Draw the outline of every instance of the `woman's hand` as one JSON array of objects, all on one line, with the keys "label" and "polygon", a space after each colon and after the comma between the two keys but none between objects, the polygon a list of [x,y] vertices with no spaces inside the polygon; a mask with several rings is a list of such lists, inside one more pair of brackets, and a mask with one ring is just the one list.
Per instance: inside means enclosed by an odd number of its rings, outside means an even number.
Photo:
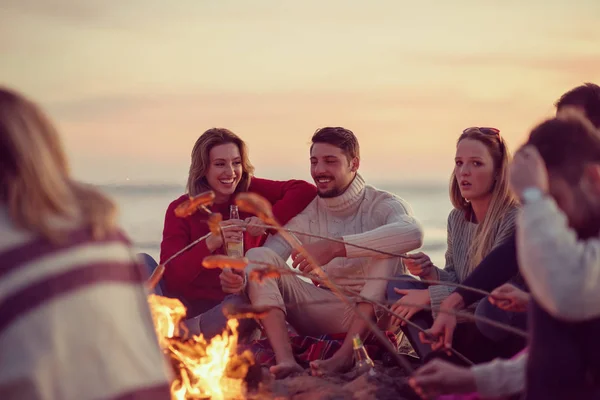
[{"label": "woman's hand", "polygon": [[231,242],[243,242],[244,221],[240,220],[227,220],[220,223],[222,230],[221,235],[215,235],[211,234],[206,240],[208,249],[213,252],[224,245],[226,249],[227,244]]},{"label": "woman's hand", "polygon": [[246,231],[249,235],[254,236],[260,236],[265,234],[266,232],[266,228],[257,225],[264,225],[265,223],[259,218],[255,216],[252,217],[246,218],[245,222],[246,226]]},{"label": "woman's hand", "polygon": [[452,313],[441,312],[441,310],[450,310],[459,311],[465,308],[465,304],[461,295],[455,292],[454,292],[440,304],[440,311],[431,328],[419,333],[419,337],[422,343],[427,344],[431,344],[432,350],[436,351],[444,348],[448,349],[452,346],[453,338],[453,334],[457,325],[457,317]]},{"label": "woman's hand", "polygon": [[417,253],[408,255],[409,258],[405,259],[404,263],[409,272],[413,275],[420,277],[430,277],[433,273],[435,268],[429,257],[425,254],[421,252]]},{"label": "woman's hand", "polygon": [[207,236],[206,243],[208,248],[211,253],[213,252],[217,249],[223,246],[223,236],[221,235],[215,235],[211,233],[208,237]]},{"label": "woman's hand", "polygon": [[223,244],[226,251],[229,243],[238,243],[243,242],[244,225],[245,225],[244,221],[235,219],[231,220],[222,221],[220,225],[222,229]]},{"label": "woman's hand", "polygon": [[247,282],[245,272],[228,268],[224,268],[219,277],[221,285],[223,292],[232,294],[236,294],[242,291],[245,287]]},{"label": "woman's hand", "polygon": [[[395,293],[405,295],[395,303],[391,308],[391,310],[405,319],[409,320],[414,315],[422,309],[421,305],[426,306],[430,304],[430,295],[428,289],[402,289],[394,288]],[[392,315],[392,324],[399,324],[402,326],[406,325],[406,322]]]},{"label": "woman's hand", "polygon": [[493,290],[488,298],[490,303],[503,310],[514,312],[526,312],[530,299],[530,294],[523,291],[512,284],[507,283]]},{"label": "woman's hand", "polygon": [[457,317],[454,315],[446,313],[440,313],[434,322],[431,328],[419,333],[419,338],[423,344],[431,344],[431,346],[433,351],[437,351],[443,349],[447,349],[452,348],[453,334],[457,325]]}]

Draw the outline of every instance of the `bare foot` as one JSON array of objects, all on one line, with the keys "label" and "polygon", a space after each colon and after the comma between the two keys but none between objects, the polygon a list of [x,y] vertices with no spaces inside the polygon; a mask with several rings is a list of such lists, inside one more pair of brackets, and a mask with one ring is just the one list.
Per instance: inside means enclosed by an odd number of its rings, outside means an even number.
[{"label": "bare foot", "polygon": [[270,372],[274,375],[276,379],[281,379],[295,373],[301,373],[305,371],[299,364],[294,361],[289,362],[282,362],[270,368]]},{"label": "bare foot", "polygon": [[325,360],[316,360],[310,363],[311,371],[313,376],[319,376],[329,374],[340,373],[345,372],[352,368],[353,364],[353,357],[343,357],[334,355],[330,358]]}]

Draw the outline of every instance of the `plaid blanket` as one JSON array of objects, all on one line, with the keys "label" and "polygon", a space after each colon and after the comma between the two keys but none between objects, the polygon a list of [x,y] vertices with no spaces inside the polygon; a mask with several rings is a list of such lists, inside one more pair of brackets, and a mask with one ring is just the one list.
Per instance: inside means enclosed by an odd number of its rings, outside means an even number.
[{"label": "plaid blanket", "polygon": [[[298,363],[307,367],[309,362],[322,359],[328,359],[341,347],[346,335],[345,333],[328,335],[323,335],[316,337],[306,336],[290,333],[290,339],[293,352]],[[249,343],[247,348],[254,354],[256,363],[265,366],[270,366],[275,365],[275,355],[267,338],[263,338]],[[373,359],[381,359],[382,355],[387,351],[374,337],[369,336],[364,345],[369,355]],[[396,336],[391,332],[385,332],[386,336],[395,348],[397,348]]]}]

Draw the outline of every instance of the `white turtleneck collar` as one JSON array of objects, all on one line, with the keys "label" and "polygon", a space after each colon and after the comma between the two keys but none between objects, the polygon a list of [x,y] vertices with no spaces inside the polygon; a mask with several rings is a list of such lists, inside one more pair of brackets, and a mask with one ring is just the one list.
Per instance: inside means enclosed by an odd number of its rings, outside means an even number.
[{"label": "white turtleneck collar", "polygon": [[339,196],[328,198],[319,198],[319,202],[333,214],[339,216],[346,216],[355,213],[363,197],[365,186],[365,182],[361,175],[357,173],[348,188]]}]

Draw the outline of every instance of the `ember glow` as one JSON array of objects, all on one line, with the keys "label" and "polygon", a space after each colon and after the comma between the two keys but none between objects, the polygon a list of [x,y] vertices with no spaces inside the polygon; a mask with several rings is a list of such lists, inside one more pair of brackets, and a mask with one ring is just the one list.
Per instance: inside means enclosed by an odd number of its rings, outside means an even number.
[{"label": "ember glow", "polygon": [[160,345],[169,358],[174,369],[176,377],[171,386],[171,395],[173,400],[210,399],[215,400],[229,400],[244,399],[246,390],[244,378],[253,362],[252,354],[248,351],[238,355],[237,351],[238,337],[237,331],[238,321],[234,319],[229,320],[227,329],[220,335],[215,336],[209,343],[201,336],[194,336],[184,340],[180,326],[181,321],[185,315],[186,308],[179,300],[150,294],[148,299]]}]

